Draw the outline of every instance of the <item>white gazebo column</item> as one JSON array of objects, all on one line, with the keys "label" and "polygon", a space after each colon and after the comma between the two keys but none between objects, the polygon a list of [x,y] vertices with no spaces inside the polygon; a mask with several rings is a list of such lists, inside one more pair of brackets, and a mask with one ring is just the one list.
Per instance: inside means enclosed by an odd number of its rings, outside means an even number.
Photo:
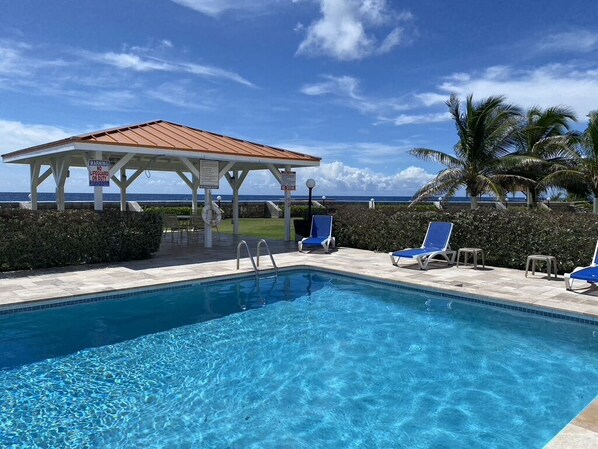
[{"label": "white gazebo column", "polygon": [[[291,241],[291,190],[285,190],[284,199],[284,214],[285,236],[285,241]],[[282,187],[283,181],[282,175],[278,168],[273,165],[268,165],[268,168],[278,181]],[[284,167],[284,171],[291,171],[291,167],[287,165]]]},{"label": "white gazebo column", "polygon": [[31,177],[30,181],[31,195],[31,210],[37,210],[38,204],[38,188],[53,172],[52,167],[46,169],[44,173],[40,176],[41,164],[39,161],[36,161],[32,164],[30,164],[30,173]]},{"label": "white gazebo column", "polygon": [[[205,248],[212,248],[212,228],[209,223],[205,223],[204,242]],[[204,191],[204,204],[206,208],[212,207],[212,203],[211,190],[206,188]]]},{"label": "white gazebo column", "polygon": [[61,211],[65,210],[65,185],[66,179],[68,175],[68,160],[65,156],[64,158],[56,159],[51,162],[51,169],[56,185],[56,200],[57,210]]},{"label": "white gazebo column", "polygon": [[[290,242],[291,240],[291,190],[285,190],[284,198],[285,200],[284,216],[285,230],[285,241]],[[285,171],[290,171],[290,167],[285,165]]]},{"label": "white gazebo column", "polygon": [[128,187],[127,180],[126,170],[124,167],[120,169],[120,210],[122,211],[126,211],[127,209],[127,185]]},{"label": "white gazebo column", "polygon": [[39,175],[41,166],[40,161],[36,161],[30,165],[30,192],[31,206],[31,210],[37,210],[38,194],[38,189],[37,191]]},{"label": "white gazebo column", "polygon": [[[134,153],[127,153],[109,169],[109,176],[120,189],[120,211],[126,211],[127,207],[127,189],[130,185],[137,177],[139,173],[135,173],[130,180],[127,179],[126,170],[126,166],[130,160],[134,158]],[[120,179],[117,179],[115,174],[120,172]],[[102,204],[100,209],[97,208],[98,204],[96,202],[95,209],[98,210],[102,210]],[[102,156],[100,151],[98,159],[101,159]],[[103,197],[103,191],[100,191],[100,195]],[[85,164],[88,164],[87,159]],[[94,193],[95,195],[95,188]]]},{"label": "white gazebo column", "polygon": [[239,235],[239,171],[235,169],[234,174],[234,181],[232,186],[233,190],[233,206],[232,204],[233,233],[234,237]]},{"label": "white gazebo column", "polygon": [[240,174],[239,170],[234,170],[232,176],[227,173],[226,178],[233,191],[233,203],[232,207],[233,221],[233,235],[237,236],[240,234],[239,227],[239,194],[240,188],[243,182],[247,176],[250,170],[245,170]]},{"label": "white gazebo column", "polygon": [[198,190],[199,182],[198,177],[194,174],[192,174],[192,185],[191,189],[192,193],[192,215],[196,215],[197,213],[198,201]]},{"label": "white gazebo column", "polygon": [[[103,187],[101,186],[94,186],[94,210],[99,211],[103,210]],[[97,151],[96,150],[95,155],[96,160],[102,160],[102,153],[101,151]]]}]

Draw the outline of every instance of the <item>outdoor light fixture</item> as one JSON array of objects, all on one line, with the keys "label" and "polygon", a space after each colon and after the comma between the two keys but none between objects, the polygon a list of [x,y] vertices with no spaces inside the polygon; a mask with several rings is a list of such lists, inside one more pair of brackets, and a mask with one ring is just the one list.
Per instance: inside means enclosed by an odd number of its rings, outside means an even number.
[{"label": "outdoor light fixture", "polygon": [[322,205],[325,206],[325,203],[326,197],[324,194],[322,197]]},{"label": "outdoor light fixture", "polygon": [[217,197],[217,202],[219,209],[221,205],[221,200],[222,198],[219,194]]},{"label": "outdoor light fixture", "polygon": [[317,185],[314,179],[310,178],[305,183],[309,191],[308,200],[308,219],[311,223],[312,209],[312,192],[313,188]]}]

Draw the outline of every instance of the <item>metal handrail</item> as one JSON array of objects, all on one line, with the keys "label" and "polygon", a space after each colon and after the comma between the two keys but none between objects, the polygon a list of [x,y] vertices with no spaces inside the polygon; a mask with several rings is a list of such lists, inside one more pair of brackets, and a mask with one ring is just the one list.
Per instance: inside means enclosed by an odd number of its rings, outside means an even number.
[{"label": "metal handrail", "polygon": [[250,252],[250,250],[245,240],[241,240],[243,241],[240,241],[237,247],[237,271],[240,267],[240,254],[241,248],[243,245],[246,247],[248,255],[254,270],[256,277],[256,282],[260,282],[259,281],[258,269],[254,260]]},{"label": "metal handrail", "polygon": [[265,239],[260,239],[257,245],[256,254],[257,252],[256,260],[257,264],[256,262],[257,267],[259,267],[260,253],[260,248],[262,244],[264,244],[266,248],[268,254],[270,258],[272,264],[275,270],[275,274],[277,278],[278,274],[278,269],[272,254],[267,243]]}]

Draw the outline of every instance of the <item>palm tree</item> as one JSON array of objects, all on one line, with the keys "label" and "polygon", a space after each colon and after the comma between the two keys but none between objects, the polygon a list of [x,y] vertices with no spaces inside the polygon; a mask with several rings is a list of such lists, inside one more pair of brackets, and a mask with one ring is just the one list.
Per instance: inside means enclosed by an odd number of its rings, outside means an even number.
[{"label": "palm tree", "polygon": [[536,159],[537,162],[516,168],[511,172],[532,180],[517,186],[510,185],[509,189],[524,188],[527,193],[528,206],[535,204],[541,191],[538,182],[547,175],[552,165],[561,163],[570,157],[571,148],[577,133],[570,132],[570,121],[577,121],[572,110],[561,106],[548,108],[544,110],[536,106],[529,109],[521,123],[521,127],[515,136],[515,155],[526,156]]},{"label": "palm tree", "polygon": [[507,173],[508,160],[521,114],[518,108],[505,102],[505,98],[501,96],[493,96],[475,103],[471,94],[467,97],[463,111],[460,101],[454,94],[446,103],[456,124],[459,140],[454,147],[455,156],[436,150],[421,148],[411,149],[410,154],[420,159],[439,162],[446,167],[436,178],[421,188],[415,195],[412,204],[432,195],[441,194],[445,197],[452,197],[460,189],[464,187],[471,200],[471,209],[477,208],[477,199],[481,194],[493,192],[501,198],[504,192],[501,183],[507,180],[522,180],[520,176]]},{"label": "palm tree", "polygon": [[579,139],[579,143],[570,154],[571,154],[569,161],[556,167],[554,172],[547,175],[542,181],[542,185],[561,187],[570,190],[585,191],[593,194],[593,212],[598,214],[598,111],[594,111],[589,114],[588,126]]}]

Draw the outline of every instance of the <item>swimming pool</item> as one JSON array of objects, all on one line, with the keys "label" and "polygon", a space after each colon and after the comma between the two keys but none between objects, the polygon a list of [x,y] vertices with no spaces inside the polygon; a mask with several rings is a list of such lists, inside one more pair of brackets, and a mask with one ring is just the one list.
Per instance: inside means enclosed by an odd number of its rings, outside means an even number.
[{"label": "swimming pool", "polygon": [[252,278],[166,289],[109,300],[0,316],[0,447],[223,448],[541,448],[595,397],[598,383],[597,327],[459,301],[438,295],[313,271],[284,272],[277,281],[264,280],[259,293]]}]

